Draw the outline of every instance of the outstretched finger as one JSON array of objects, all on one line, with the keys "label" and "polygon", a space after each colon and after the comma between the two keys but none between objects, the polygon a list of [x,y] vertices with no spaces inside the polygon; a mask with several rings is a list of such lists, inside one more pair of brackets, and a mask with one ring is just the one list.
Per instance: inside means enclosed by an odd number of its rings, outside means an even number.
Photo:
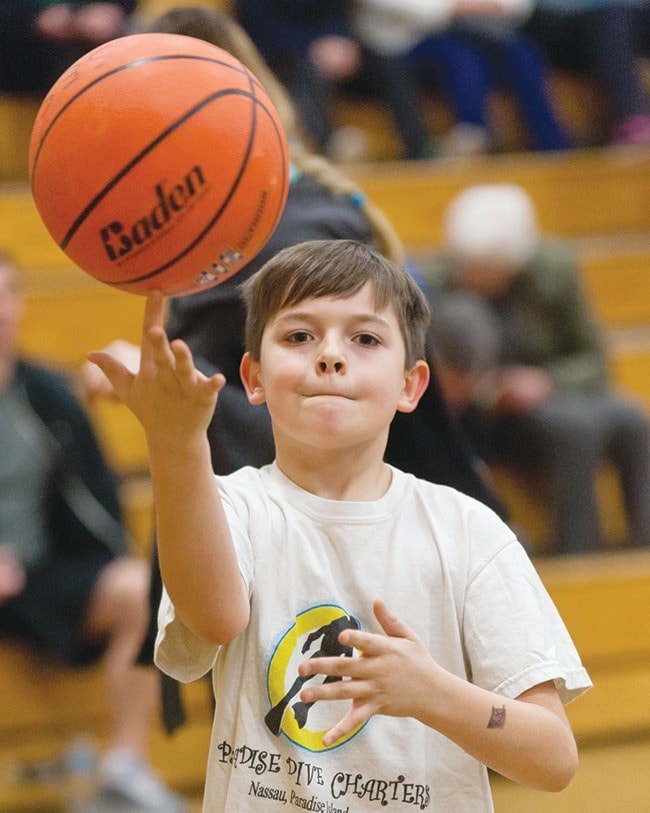
[{"label": "outstretched finger", "polygon": [[189,347],[184,341],[177,339],[170,343],[170,347],[175,359],[175,367],[178,378],[182,386],[187,388],[197,386],[209,396],[216,392],[220,391],[224,385],[226,380],[222,373],[217,373],[209,377],[200,372],[195,366],[192,353]]},{"label": "outstretched finger", "polygon": [[355,704],[337,724],[328,731],[323,737],[323,745],[329,747],[358,727],[364,724],[374,713],[373,709],[367,704]]},{"label": "outstretched finger", "polygon": [[298,671],[301,677],[309,677],[317,675],[322,675],[330,677],[336,677],[355,678],[359,676],[360,663],[359,658],[343,657],[319,657],[310,659],[298,665]]},{"label": "outstretched finger", "polygon": [[160,291],[150,291],[146,298],[144,315],[143,320],[141,350],[141,369],[148,365],[153,361],[153,348],[150,340],[152,328],[163,328],[164,320],[164,298]]},{"label": "outstretched finger", "polygon": [[388,636],[407,639],[414,639],[416,636],[413,630],[390,611],[383,601],[376,600],[373,607],[374,613],[382,628]]},{"label": "outstretched finger", "polygon": [[92,351],[87,354],[88,360],[99,367],[110,383],[118,398],[123,401],[126,401],[134,375],[127,367],[108,353],[104,351]]},{"label": "outstretched finger", "polygon": [[170,345],[171,352],[175,360],[175,368],[181,384],[188,385],[194,384],[198,372],[195,366],[192,353],[188,345],[183,341],[179,339],[175,339]]}]

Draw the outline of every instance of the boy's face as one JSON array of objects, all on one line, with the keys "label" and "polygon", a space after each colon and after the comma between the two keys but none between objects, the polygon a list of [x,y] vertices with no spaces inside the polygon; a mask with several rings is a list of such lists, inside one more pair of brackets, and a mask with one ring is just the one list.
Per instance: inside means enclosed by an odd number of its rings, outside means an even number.
[{"label": "boy's face", "polygon": [[247,353],[242,363],[242,377],[252,403],[267,403],[273,422],[277,446],[291,442],[318,449],[343,448],[366,442],[385,443],[390,422],[397,410],[408,412],[414,409],[428,381],[428,367],[422,360],[409,371],[405,371],[405,345],[393,308],[380,311],[375,310],[372,287],[368,284],[357,293],[346,299],[328,297],[312,298],[281,310],[271,317],[264,330],[259,362],[254,362]]}]

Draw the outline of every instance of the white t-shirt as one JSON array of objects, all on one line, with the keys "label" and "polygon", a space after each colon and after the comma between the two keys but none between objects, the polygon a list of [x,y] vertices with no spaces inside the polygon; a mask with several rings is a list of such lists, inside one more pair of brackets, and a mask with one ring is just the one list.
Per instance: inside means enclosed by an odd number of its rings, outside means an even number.
[{"label": "white t-shirt", "polygon": [[241,568],[251,599],[250,624],[236,640],[220,649],[191,634],[176,617],[166,593],[160,607],[156,664],[181,682],[197,679],[212,668],[216,706],[204,801],[205,812],[279,811],[283,806],[326,813],[341,811],[419,810],[477,813],[493,810],[486,768],[445,737],[413,719],[376,716],[335,746],[324,748],[321,735],[344,715],[344,702],[300,704],[297,665],[317,653],[350,656],[337,642],[337,633],[346,625],[381,633],[371,608],[378,597],[420,636],[431,655],[446,670],[511,699],[541,682],[553,679],[565,703],[591,685],[564,625],[524,551],[507,526],[484,505],[448,487],[431,484],[394,469],[391,486],[380,500],[364,502],[331,501],[303,491],[272,465],[261,469],[245,468],[219,481]]}]

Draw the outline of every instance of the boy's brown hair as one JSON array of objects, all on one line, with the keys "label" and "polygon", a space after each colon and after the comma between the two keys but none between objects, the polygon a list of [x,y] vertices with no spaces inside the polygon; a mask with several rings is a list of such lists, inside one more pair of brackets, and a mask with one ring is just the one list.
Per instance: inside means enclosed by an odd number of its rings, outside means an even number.
[{"label": "boy's brown hair", "polygon": [[264,330],[270,318],[283,308],[295,305],[311,297],[332,297],[344,299],[354,295],[369,282],[373,286],[375,307],[380,310],[393,306],[406,347],[406,369],[410,369],[417,360],[425,358],[425,342],[429,319],[429,307],[424,295],[407,271],[384,257],[372,247],[354,240],[313,240],[283,249],[272,258],[252,277],[240,287],[247,309],[245,340],[246,348],[254,360],[259,361]]}]

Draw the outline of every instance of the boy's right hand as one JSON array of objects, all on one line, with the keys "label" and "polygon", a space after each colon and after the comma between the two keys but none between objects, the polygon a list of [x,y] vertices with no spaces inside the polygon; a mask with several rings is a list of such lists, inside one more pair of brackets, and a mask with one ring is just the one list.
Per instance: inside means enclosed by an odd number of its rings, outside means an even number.
[{"label": "boy's right hand", "polygon": [[176,339],[170,344],[163,328],[163,296],[158,292],[152,292],[147,297],[144,316],[139,369],[135,372],[108,351],[95,351],[88,354],[89,361],[97,365],[108,380],[117,396],[134,414],[143,426],[150,448],[179,451],[189,449],[194,441],[203,442],[216,404],[218,391],[225,385],[225,377],[219,373],[208,378],[195,367],[191,352],[185,342]]}]

